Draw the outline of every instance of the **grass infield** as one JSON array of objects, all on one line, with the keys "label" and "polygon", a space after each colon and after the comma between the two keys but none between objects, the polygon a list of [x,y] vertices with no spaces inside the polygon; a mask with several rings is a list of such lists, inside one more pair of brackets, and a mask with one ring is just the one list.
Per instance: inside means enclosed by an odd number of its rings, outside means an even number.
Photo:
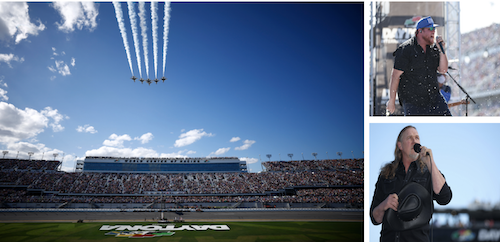
[{"label": "grass infield", "polygon": [[[175,223],[176,227],[183,225],[201,225],[205,224],[218,225],[227,225],[231,229],[228,231],[217,231],[213,230],[199,231],[175,231],[174,235],[166,237],[143,238],[139,240],[153,241],[176,241],[183,242],[196,241],[200,242],[213,241],[231,241],[246,242],[257,241],[262,242],[267,241],[271,242],[284,241],[363,241],[363,222],[219,222],[205,223]],[[138,223],[116,222],[109,222],[105,223],[0,223],[0,241],[7,241],[11,242],[24,241],[42,242],[49,241],[100,241],[105,242],[137,240],[137,238],[118,238],[112,235],[105,235],[108,231],[100,231],[101,225],[150,225],[156,223]]]}]

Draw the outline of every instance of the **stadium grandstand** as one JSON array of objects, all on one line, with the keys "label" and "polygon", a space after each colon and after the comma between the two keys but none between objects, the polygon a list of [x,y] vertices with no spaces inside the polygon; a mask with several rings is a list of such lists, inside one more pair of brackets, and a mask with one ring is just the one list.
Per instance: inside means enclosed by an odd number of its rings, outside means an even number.
[{"label": "stadium grandstand", "polygon": [[132,172],[137,173],[189,173],[193,172],[198,173],[217,172],[247,172],[246,162],[240,160],[236,157],[230,157],[192,158],[148,158],[130,157],[126,158],[108,157],[87,157],[83,160],[77,160],[76,171],[89,172],[103,172],[124,173],[128,173]]},{"label": "stadium grandstand", "polygon": [[[238,158],[118,158],[118,157],[87,157],[80,172],[60,172],[60,161],[0,159],[0,208],[159,209],[162,208],[204,209],[204,208],[362,208],[363,204],[364,159],[333,159],[334,160],[268,161],[262,162],[264,170],[258,173],[246,172],[246,164],[242,166]],[[88,161],[106,163],[111,161],[122,164],[116,170],[88,169]],[[214,170],[201,165],[205,164],[237,163],[232,171]],[[124,170],[126,164],[156,164],[156,166],[146,166],[140,171]],[[147,171],[145,167],[155,168]],[[193,165],[200,165],[194,170]],[[157,166],[162,163],[165,167]],[[175,167],[166,166],[176,164]]]},{"label": "stadium grandstand", "polygon": [[[493,24],[489,26],[461,35],[462,59],[461,84],[463,87],[477,103],[477,105],[472,105],[470,116],[500,116],[500,24]],[[457,87],[456,93],[460,92]]]}]

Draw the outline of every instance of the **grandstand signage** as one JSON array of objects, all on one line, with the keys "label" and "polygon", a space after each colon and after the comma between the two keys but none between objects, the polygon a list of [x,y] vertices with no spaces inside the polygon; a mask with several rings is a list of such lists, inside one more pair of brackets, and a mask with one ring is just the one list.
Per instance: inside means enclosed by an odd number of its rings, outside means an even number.
[{"label": "grandstand signage", "polygon": [[496,228],[487,228],[473,229],[469,229],[461,228],[463,229],[441,228],[436,228],[434,231],[434,235],[433,237],[435,241],[487,241],[491,242],[496,241],[500,241],[500,229]]},{"label": "grandstand signage", "polygon": [[478,235],[478,241],[500,241],[500,229],[480,229]]},{"label": "grandstand signage", "polygon": [[386,27],[382,28],[382,43],[389,44],[399,44],[411,38],[415,35],[415,29],[416,23],[423,17],[421,16],[416,16],[409,18],[404,21],[404,28],[400,27]]},{"label": "grandstand signage", "polygon": [[148,238],[166,236],[171,236],[176,233],[171,231],[180,231],[184,230],[191,231],[205,231],[209,230],[220,231],[226,231],[230,230],[229,226],[225,225],[183,225],[179,227],[175,227],[175,225],[111,225],[104,225],[98,230],[105,231],[111,231],[104,234],[107,235],[112,235],[116,237],[141,238]]}]

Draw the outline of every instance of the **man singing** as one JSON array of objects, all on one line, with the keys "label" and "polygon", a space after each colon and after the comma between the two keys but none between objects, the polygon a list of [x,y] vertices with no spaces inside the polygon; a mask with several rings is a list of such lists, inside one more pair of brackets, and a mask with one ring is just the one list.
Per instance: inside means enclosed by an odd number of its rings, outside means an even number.
[{"label": "man singing", "polygon": [[436,44],[434,40],[437,26],[431,17],[425,17],[417,22],[415,36],[401,44],[393,54],[395,57],[389,89],[390,88],[389,100],[387,103],[387,109],[390,113],[394,113],[395,107],[396,91],[398,94],[400,103],[403,107],[405,116],[412,115],[437,115],[452,116],[446,103],[440,94],[437,79],[437,72],[444,74],[448,71],[448,62],[447,57],[439,45],[446,47],[442,37],[436,36]]},{"label": "man singing", "polygon": [[[446,205],[451,201],[452,193],[450,188],[447,184],[445,179],[434,161],[432,150],[424,146],[421,146],[421,151],[417,153],[414,146],[420,143],[419,135],[415,127],[411,126],[406,126],[398,135],[394,153],[395,157],[394,161],[388,163],[382,168],[376,184],[371,206],[370,209],[370,216],[373,224],[378,225],[382,223],[382,227],[380,241],[402,242],[407,241],[429,241],[429,221],[432,215],[433,200],[436,200],[439,205]],[[409,219],[402,219],[399,221],[402,210],[400,205],[407,199],[399,196],[410,185],[421,187],[424,191],[424,194],[429,198],[428,203],[423,205],[430,207],[430,209],[417,212],[418,214]],[[421,223],[415,224],[415,220],[422,218],[418,216],[426,217]],[[429,195],[433,195],[431,199]]]}]

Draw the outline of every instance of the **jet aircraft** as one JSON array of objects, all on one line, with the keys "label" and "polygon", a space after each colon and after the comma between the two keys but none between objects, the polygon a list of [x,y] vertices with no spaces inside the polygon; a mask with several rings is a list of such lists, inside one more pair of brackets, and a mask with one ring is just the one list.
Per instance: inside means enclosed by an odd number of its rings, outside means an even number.
[{"label": "jet aircraft", "polygon": [[168,78],[163,77],[160,79],[164,81],[163,82]]},{"label": "jet aircraft", "polygon": [[156,83],[157,84],[159,80],[157,78],[154,80]]},{"label": "jet aircraft", "polygon": [[146,81],[149,85],[153,82],[148,78]]},{"label": "jet aircraft", "polygon": [[136,79],[138,79],[134,76],[133,75],[131,79],[135,82]]},{"label": "jet aircraft", "polygon": [[142,78],[140,80],[142,84],[144,81],[144,79]]}]

